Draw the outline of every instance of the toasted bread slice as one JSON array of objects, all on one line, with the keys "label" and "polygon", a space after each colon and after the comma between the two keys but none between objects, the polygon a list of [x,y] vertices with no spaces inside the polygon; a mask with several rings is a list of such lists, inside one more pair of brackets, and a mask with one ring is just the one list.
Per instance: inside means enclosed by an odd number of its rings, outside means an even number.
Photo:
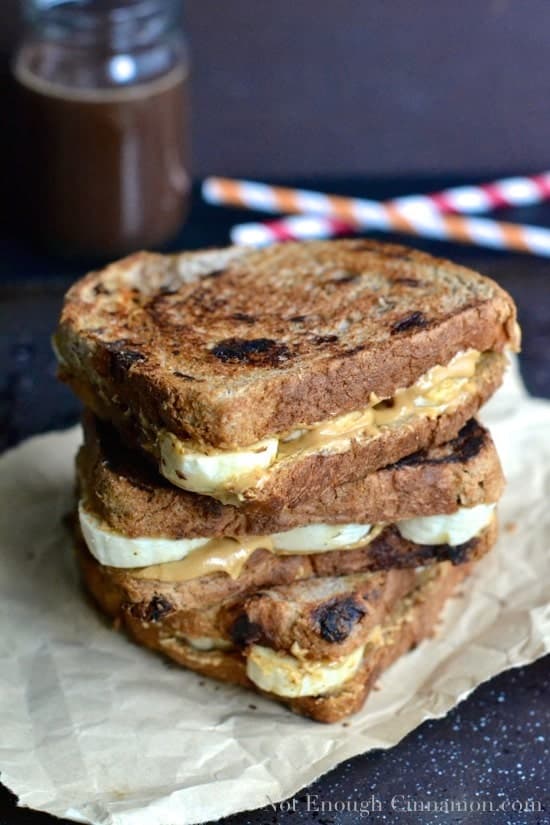
[{"label": "toasted bread slice", "polygon": [[96,418],[88,410],[83,419],[85,439],[77,460],[77,470],[80,487],[87,506],[111,529],[129,537],[160,536],[177,539],[188,538],[270,534],[316,523],[336,524],[393,522],[414,517],[455,512],[458,507],[470,507],[499,500],[504,482],[498,457],[489,432],[473,419],[464,426],[457,437],[439,447],[416,453],[401,461],[343,485],[328,487],[319,494],[303,498],[294,506],[263,508],[250,501],[239,507],[224,505],[208,496],[202,496],[177,489],[156,473],[152,465],[137,451],[124,448],[116,431]]},{"label": "toasted bread slice", "polygon": [[[366,408],[373,396],[390,399],[398,388],[409,387],[436,364],[445,365],[460,351],[498,352],[519,345],[514,302],[497,284],[467,269],[407,248],[362,240],[285,244],[260,251],[238,248],[167,256],[139,253],[85,277],[68,291],[56,340],[61,375],[97,414],[141,433],[140,440],[144,447],[165,430],[184,441],[224,450],[255,444],[258,440]],[[432,432],[401,445],[406,453],[427,445]]]},{"label": "toasted bread slice", "polygon": [[472,571],[473,561],[454,566],[448,562],[434,565],[430,574],[399,598],[392,600],[391,607],[378,613],[379,624],[372,627],[365,643],[365,636],[358,634],[357,646],[351,655],[360,657],[356,670],[341,684],[320,695],[311,695],[292,698],[265,692],[248,677],[247,659],[258,649],[252,645],[239,649],[219,649],[201,650],[188,643],[184,635],[169,624],[160,606],[157,612],[144,618],[137,616],[121,602],[118,588],[80,546],[78,552],[85,583],[89,591],[102,610],[112,617],[140,644],[162,653],[178,663],[203,675],[253,689],[288,705],[293,711],[322,722],[335,722],[359,710],[378,676],[395,660],[426,637],[433,635],[441,609],[456,587]]},{"label": "toasted bread slice", "polygon": [[[121,606],[133,616],[146,621],[165,620],[173,630],[185,635],[220,636],[246,643],[248,624],[255,622],[263,608],[256,600],[249,606],[255,618],[248,620],[248,599],[263,591],[317,578],[354,576],[378,571],[405,570],[447,561],[459,565],[478,558],[486,552],[495,540],[496,524],[494,519],[479,535],[460,545],[422,545],[406,540],[392,527],[386,529],[370,543],[360,548],[305,555],[301,554],[277,556],[265,550],[256,550],[238,577],[233,578],[224,573],[216,573],[186,580],[154,578],[155,573],[136,569],[116,568],[100,564],[88,551],[76,523],[75,531],[79,560],[85,580],[92,592],[101,591],[112,606],[111,615],[116,616],[121,612]],[[267,624],[262,632],[268,637],[272,632]],[[234,634],[229,628],[241,617]],[[198,611],[202,614],[200,627],[196,624]],[[295,591],[285,591],[290,602]],[[170,564],[157,566],[159,572]],[[275,595],[279,601],[285,600],[279,595]]]},{"label": "toasted bread slice", "polygon": [[455,567],[448,565],[441,565],[437,575],[399,605],[381,628],[382,639],[380,644],[366,647],[361,664],[355,675],[337,690],[328,695],[303,697],[289,700],[288,705],[292,711],[324,723],[334,723],[360,710],[380,675],[401,656],[416,646],[423,640],[436,634],[438,620],[447,600],[451,597],[460,583],[472,572],[475,562]]},{"label": "toasted bread slice", "polygon": [[[439,562],[434,555],[423,568],[391,569],[383,572],[342,576],[319,577],[257,592],[228,611],[234,619],[230,627],[230,637],[241,645],[259,644],[275,650],[291,653],[298,649],[304,659],[320,659],[331,660],[347,655],[367,640],[373,630],[395,606],[396,602],[426,579],[435,575],[434,568],[451,562]],[[477,560],[487,553],[495,542],[498,530],[495,518],[461,559]]]},{"label": "toasted bread slice", "polygon": [[[176,486],[199,493],[204,493],[223,502],[240,506],[249,503],[272,512],[287,507],[296,507],[303,501],[349,481],[355,481],[414,452],[441,444],[455,437],[463,425],[475,414],[501,383],[506,363],[506,357],[494,351],[482,355],[472,368],[474,373],[469,377],[462,376],[453,381],[453,387],[460,386],[457,394],[453,394],[449,403],[410,405],[409,413],[380,426],[367,424],[358,432],[330,435],[328,444],[317,445],[308,432],[303,437],[291,438],[285,443],[271,438],[244,452],[209,455],[188,451],[183,443],[164,433],[158,441],[143,440],[143,431],[135,431],[133,419],[126,414],[114,418],[113,422],[130,446],[140,444],[156,458],[160,472]],[[109,417],[112,411],[94,396],[81,392],[100,417]],[[358,414],[360,420],[371,415],[371,409]],[[444,379],[434,392],[446,391]],[[250,468],[250,462],[263,464],[267,460],[267,466]],[[377,415],[386,415],[388,411],[385,406]]]}]

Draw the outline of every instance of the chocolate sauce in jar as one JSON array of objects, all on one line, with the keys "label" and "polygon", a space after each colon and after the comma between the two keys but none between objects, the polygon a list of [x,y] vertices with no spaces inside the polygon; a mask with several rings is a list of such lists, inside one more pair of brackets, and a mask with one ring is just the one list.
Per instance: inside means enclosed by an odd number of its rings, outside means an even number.
[{"label": "chocolate sauce in jar", "polygon": [[20,148],[25,161],[25,212],[35,237],[45,246],[67,255],[117,256],[139,248],[159,246],[176,233],[186,216],[189,194],[187,67],[182,41],[167,13],[171,5],[162,0],[137,0],[75,3],[70,1],[53,6],[52,17],[45,15],[19,51],[13,68],[19,91]]}]

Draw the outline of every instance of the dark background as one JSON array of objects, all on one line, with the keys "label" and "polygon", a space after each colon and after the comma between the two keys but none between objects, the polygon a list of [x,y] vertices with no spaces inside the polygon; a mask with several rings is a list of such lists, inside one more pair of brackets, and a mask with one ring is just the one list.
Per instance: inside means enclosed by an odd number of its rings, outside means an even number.
[{"label": "dark background", "polygon": [[[189,0],[184,4],[185,18],[192,50],[194,122],[194,170],[197,176],[213,173],[254,176],[358,173],[379,175],[448,172],[487,173],[503,169],[533,170],[547,168],[549,152],[550,124],[550,2],[544,0],[285,0]],[[0,7],[0,55],[5,59],[17,39],[17,0],[2,0]]]},{"label": "dark background", "polygon": [[[266,808],[260,811],[238,814],[223,820],[223,825],[359,825],[358,813],[308,813],[305,793],[315,794],[327,802],[368,799],[372,793],[381,801],[384,810],[360,821],[386,825],[550,825],[550,655],[527,667],[505,672],[478,689],[443,719],[424,723],[392,750],[359,756],[344,763],[297,796],[296,813]],[[49,339],[57,319],[64,291],[78,271],[0,241],[0,450],[34,433],[64,427],[76,421],[79,406],[70,391],[55,381],[55,362]],[[523,331],[523,346],[520,363],[526,386],[534,394],[550,398],[550,266],[547,258],[492,252],[474,247],[415,240],[415,245],[467,265],[497,279],[515,298]],[[314,178],[291,181],[315,188],[382,199],[413,191],[429,191],[461,182],[456,177],[371,179],[358,177],[326,179]],[[261,215],[206,206],[196,190],[191,219],[174,242],[174,247],[189,248],[226,243],[231,224]],[[390,808],[393,794],[403,794],[412,801],[435,799],[498,804],[504,800],[536,800],[542,807],[541,812],[446,813],[397,813]],[[24,809],[15,809],[15,797],[0,786],[0,825],[57,825],[52,818]],[[529,220],[550,227],[550,203],[526,209],[509,209],[499,214],[511,221]],[[406,242],[410,239],[390,235],[391,239]]]},{"label": "dark background", "polygon": [[[194,177],[215,173],[263,178],[279,177],[311,187],[378,199],[496,176],[547,169],[550,155],[550,0],[282,0],[187,0],[185,17],[192,50]],[[394,792],[421,799],[539,799],[544,807],[540,815],[492,814],[481,820],[500,825],[549,825],[550,657],[531,665],[498,676],[442,720],[425,723],[391,751],[358,757],[338,767],[309,790],[326,800],[359,799],[374,793],[386,803],[385,813],[363,821],[417,825],[480,825],[480,815],[394,815],[386,807]],[[87,266],[45,258],[20,241],[0,238],[0,450],[36,432],[67,426],[77,420],[78,406],[71,394],[55,381],[55,366],[49,342],[65,289]],[[550,265],[547,259],[418,241],[414,244],[471,266],[496,278],[516,299],[524,332],[521,368],[529,391],[550,398]],[[231,223],[262,216],[205,207],[196,194],[191,219],[172,246],[184,249],[226,242]],[[228,818],[227,825],[289,824],[357,825],[357,814],[306,815],[302,795],[298,815],[265,810]],[[0,93],[8,92],[8,56],[18,38],[17,0],[0,0]],[[13,796],[0,787],[0,825],[53,825],[51,818],[16,807]],[[504,219],[550,225],[550,204],[499,213]],[[0,160],[9,171],[11,156],[3,141],[10,128],[0,130]],[[3,97],[5,122],[10,123],[10,98]]]}]

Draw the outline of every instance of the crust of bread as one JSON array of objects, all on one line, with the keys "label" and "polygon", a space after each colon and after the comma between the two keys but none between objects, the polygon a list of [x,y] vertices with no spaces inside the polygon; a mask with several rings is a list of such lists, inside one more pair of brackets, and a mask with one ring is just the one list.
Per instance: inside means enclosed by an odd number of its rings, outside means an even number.
[{"label": "crust of bread", "polygon": [[122,616],[115,604],[116,600],[94,568],[91,576],[83,569],[86,586],[101,609],[117,621],[138,644],[163,654],[179,664],[205,676],[249,688],[286,705],[293,711],[320,722],[331,723],[345,718],[359,710],[379,676],[398,658],[427,637],[434,635],[441,610],[457,586],[472,570],[475,562],[471,561],[457,566],[447,563],[439,564],[435,575],[403,602],[397,604],[397,615],[391,612],[382,626],[384,645],[367,645],[361,666],[354,676],[338,689],[322,696],[289,699],[260,691],[248,678],[246,672],[246,651],[196,651],[161,620],[156,622],[139,620],[128,611],[123,611]]},{"label": "crust of bread", "polygon": [[150,436],[162,429],[211,447],[228,449],[251,444],[265,437],[365,407],[372,392],[386,399],[398,388],[409,386],[435,364],[446,364],[460,350],[498,351],[520,345],[513,299],[494,282],[455,264],[403,247],[362,240],[344,240],[277,245],[258,252],[239,247],[169,256],[141,252],[85,277],[68,290],[56,338],[61,376],[96,413],[119,424],[124,417]]},{"label": "crust of bread", "polygon": [[112,529],[128,537],[163,536],[175,539],[206,536],[264,535],[314,523],[390,523],[406,518],[451,513],[459,507],[472,507],[482,503],[497,501],[502,492],[504,481],[497,453],[488,431],[473,419],[466,423],[456,438],[438,447],[417,453],[395,464],[343,485],[327,488],[317,495],[302,499],[293,507],[287,506],[277,509],[258,507],[252,502],[240,506],[224,505],[214,499],[180,490],[159,476],[139,451],[123,449],[115,431],[97,419],[87,410],[83,419],[85,439],[77,460],[78,480],[88,508]]}]

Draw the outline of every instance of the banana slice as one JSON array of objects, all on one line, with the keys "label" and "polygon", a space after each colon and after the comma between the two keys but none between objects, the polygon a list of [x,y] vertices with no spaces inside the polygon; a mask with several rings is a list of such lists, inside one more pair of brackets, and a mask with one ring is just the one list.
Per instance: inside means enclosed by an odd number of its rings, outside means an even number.
[{"label": "banana slice", "polygon": [[194,550],[208,543],[210,538],[180,539],[173,539],[158,537],[146,537],[130,538],[109,529],[107,525],[84,508],[82,501],[79,505],[79,517],[80,525],[85,542],[92,555],[102,564],[109,566],[128,568],[143,567],[166,562],[181,560]]},{"label": "banana slice", "polygon": [[372,529],[372,525],[366,524],[355,524],[331,525],[319,523],[293,529],[288,531],[272,534],[270,538],[275,549],[289,552],[302,553],[320,552],[341,549],[358,544],[362,539],[366,539]]},{"label": "banana slice", "polygon": [[252,645],[247,658],[247,677],[261,689],[279,696],[294,697],[321,695],[341,685],[353,676],[359,668],[363,656],[364,646],[360,647],[348,655],[334,661],[316,661],[300,660],[293,656],[259,645]]},{"label": "banana slice", "polygon": [[471,508],[461,508],[453,514],[414,518],[398,522],[396,526],[403,538],[419,544],[437,545],[444,544],[455,546],[465,543],[474,537],[491,522],[496,504],[479,504]]},{"label": "banana slice", "polygon": [[216,451],[208,454],[188,449],[184,443],[170,432],[163,432],[159,437],[160,453],[160,471],[165,478],[178,487],[189,491],[207,495],[215,494],[219,496],[221,489],[230,492],[237,492],[251,485],[275,460],[278,448],[278,438],[268,438],[239,451]]}]

